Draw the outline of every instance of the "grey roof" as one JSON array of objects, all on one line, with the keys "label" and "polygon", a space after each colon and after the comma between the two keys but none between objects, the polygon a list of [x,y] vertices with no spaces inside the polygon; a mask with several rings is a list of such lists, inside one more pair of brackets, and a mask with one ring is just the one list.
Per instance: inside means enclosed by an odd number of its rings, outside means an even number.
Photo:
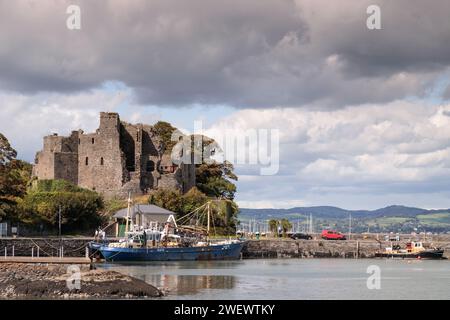
[{"label": "grey roof", "polygon": [[[132,210],[132,216],[134,217],[135,213],[140,213],[144,215],[149,215],[157,217],[165,217],[165,221],[171,215],[175,215],[175,213],[171,211],[165,209],[154,205],[136,205],[134,208],[134,215],[133,212],[133,207]],[[116,212],[113,217],[116,218],[125,218],[127,215],[128,208],[124,208]]]}]

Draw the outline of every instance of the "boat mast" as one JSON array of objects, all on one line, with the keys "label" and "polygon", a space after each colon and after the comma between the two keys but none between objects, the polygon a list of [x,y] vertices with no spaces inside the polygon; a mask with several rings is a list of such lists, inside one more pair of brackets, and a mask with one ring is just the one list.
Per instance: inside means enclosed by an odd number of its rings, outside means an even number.
[{"label": "boat mast", "polygon": [[129,192],[128,195],[128,204],[127,213],[126,222],[125,233],[128,232],[129,232],[129,220],[131,208],[131,202],[132,204],[131,196],[131,192]]},{"label": "boat mast", "polygon": [[209,241],[210,225],[210,202],[208,202],[207,209],[207,241]]}]

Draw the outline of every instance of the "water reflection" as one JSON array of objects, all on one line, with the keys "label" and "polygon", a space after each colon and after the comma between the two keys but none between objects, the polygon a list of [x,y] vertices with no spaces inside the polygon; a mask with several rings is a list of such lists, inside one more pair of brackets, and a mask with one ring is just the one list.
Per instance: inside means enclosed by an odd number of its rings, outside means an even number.
[{"label": "water reflection", "polygon": [[[450,299],[450,263],[446,261],[416,261],[412,262],[388,259],[274,259],[270,260],[167,262],[138,263],[122,265],[118,264],[102,264],[98,267],[114,270],[140,279],[164,289],[167,293],[166,299],[228,299],[232,300],[253,299],[419,299]],[[382,284],[380,290],[368,290],[367,285],[367,267],[371,265],[378,265],[382,271]]]},{"label": "water reflection", "polygon": [[233,289],[235,286],[235,277],[231,276],[202,275],[146,275],[144,280],[149,283],[155,284],[159,287],[163,288],[171,295],[190,295],[199,293],[206,289]]},{"label": "water reflection", "polygon": [[170,295],[194,295],[210,289],[234,289],[236,285],[236,278],[232,275],[222,275],[220,270],[232,270],[237,267],[240,263],[239,261],[195,261],[191,262],[155,262],[150,265],[147,263],[129,263],[125,265],[117,264],[102,264],[100,268],[112,269],[125,274],[135,277],[160,288]]}]

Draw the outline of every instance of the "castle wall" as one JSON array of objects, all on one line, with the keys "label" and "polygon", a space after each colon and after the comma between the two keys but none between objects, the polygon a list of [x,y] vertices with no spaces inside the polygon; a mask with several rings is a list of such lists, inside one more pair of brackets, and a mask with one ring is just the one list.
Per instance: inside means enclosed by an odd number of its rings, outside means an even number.
[{"label": "castle wall", "polygon": [[46,151],[41,151],[36,154],[35,164],[33,168],[33,176],[35,176],[42,180],[55,179],[54,160],[54,153]]},{"label": "castle wall", "polygon": [[54,179],[59,179],[66,180],[76,185],[78,184],[78,153],[73,153],[65,152],[67,153],[60,152],[56,152],[58,153],[54,153],[53,161],[54,167]]},{"label": "castle wall", "polygon": [[95,134],[84,134],[80,135],[78,150],[78,160],[79,164],[78,171],[78,184],[82,187],[88,188],[100,192],[112,192],[121,188],[124,179],[123,156],[120,147],[119,120],[118,115],[101,114],[101,118],[100,127]]},{"label": "castle wall", "polygon": [[82,187],[97,191],[108,197],[117,195],[125,197],[129,190],[134,193],[146,192],[156,188],[171,188],[186,192],[195,185],[195,165],[188,165],[174,166],[168,154],[160,154],[160,139],[155,134],[151,126],[139,124],[133,125],[120,121],[119,115],[115,113],[100,113],[100,127],[95,133],[85,134],[81,131],[73,131],[69,137],[63,137],[56,135],[45,137],[43,150],[36,154],[36,163],[33,169],[33,175],[41,179],[62,179],[67,180]]}]

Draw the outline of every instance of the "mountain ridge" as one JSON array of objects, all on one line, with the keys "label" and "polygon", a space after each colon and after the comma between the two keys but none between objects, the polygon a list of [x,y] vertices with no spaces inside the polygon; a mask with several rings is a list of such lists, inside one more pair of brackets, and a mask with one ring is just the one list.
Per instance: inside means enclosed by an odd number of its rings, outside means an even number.
[{"label": "mountain ridge", "polygon": [[442,209],[425,209],[416,207],[412,207],[400,205],[390,205],[382,208],[371,210],[363,209],[351,210],[333,206],[320,206],[300,207],[296,207],[284,209],[268,208],[252,209],[254,208],[240,208],[241,214],[247,215],[252,213],[275,214],[275,215],[284,213],[289,214],[293,213],[318,215],[324,218],[328,217],[333,218],[348,217],[350,212],[355,218],[358,217],[366,217],[397,216],[408,217],[415,216],[419,214],[429,214],[437,212],[450,212],[450,208]]},{"label": "mountain ridge", "polygon": [[339,230],[347,230],[349,223],[350,213],[352,218],[352,229],[358,232],[365,232],[369,230],[376,232],[400,231],[407,232],[419,231],[450,232],[450,209],[427,209],[397,205],[392,205],[382,208],[371,210],[348,210],[333,206],[323,206],[297,207],[286,209],[258,209],[240,208],[239,221],[244,222],[251,220],[257,220],[261,222],[266,222],[273,219],[278,220],[285,218],[296,224],[306,225],[310,214],[311,214],[316,228],[331,228]]}]

